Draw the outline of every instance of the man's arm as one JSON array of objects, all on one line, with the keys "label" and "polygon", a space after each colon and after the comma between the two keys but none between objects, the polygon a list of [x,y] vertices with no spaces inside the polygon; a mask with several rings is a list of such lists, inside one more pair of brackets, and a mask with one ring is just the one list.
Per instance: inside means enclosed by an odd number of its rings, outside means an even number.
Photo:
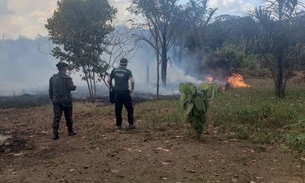
[{"label": "man's arm", "polygon": [[115,69],[113,69],[110,74],[108,81],[108,83],[109,89],[113,89],[114,88],[112,84],[112,80],[114,76],[113,77],[113,73]]},{"label": "man's arm", "polygon": [[113,89],[112,82],[112,78],[110,76],[107,82],[109,89]]},{"label": "man's arm", "polygon": [[67,87],[68,91],[72,91],[76,90],[76,86],[74,84],[72,80],[72,79],[73,78],[67,80]]},{"label": "man's arm", "polygon": [[131,83],[131,88],[130,93],[132,94],[134,90],[135,84],[135,82],[132,76],[130,79],[129,77],[130,85]]}]

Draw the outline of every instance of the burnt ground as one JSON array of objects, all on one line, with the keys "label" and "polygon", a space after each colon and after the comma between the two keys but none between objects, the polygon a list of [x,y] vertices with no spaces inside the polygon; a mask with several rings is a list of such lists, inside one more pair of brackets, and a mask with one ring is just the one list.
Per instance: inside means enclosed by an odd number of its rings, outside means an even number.
[{"label": "burnt ground", "polygon": [[[24,95],[16,96],[12,96],[8,97],[8,96],[4,97],[4,96],[0,97],[0,109],[19,108],[25,108],[30,107],[39,106],[51,103],[48,95],[46,94],[35,95],[29,94],[22,94]],[[147,94],[137,93],[133,96],[133,101],[134,103],[138,103],[148,101],[157,100],[156,95],[151,94]],[[107,96],[97,96],[96,102],[102,103],[104,105],[112,105],[109,101],[109,97]],[[158,100],[167,99],[177,99],[180,97],[176,95],[159,95]],[[83,102],[89,101],[87,100],[89,99],[80,98],[74,98],[74,101]]]},{"label": "burnt ground", "polygon": [[114,128],[114,116],[113,107],[106,102],[100,102],[93,104],[82,102],[76,102],[74,110],[75,127],[79,133],[75,136],[68,137],[63,121],[61,124],[60,139],[56,141],[51,140],[52,106],[49,104],[33,107],[0,109],[0,135],[12,136],[0,148],[0,183],[33,182],[79,182],[83,183],[100,182],[131,182],[146,183],[163,182],[176,183],[181,182],[185,183],[192,182],[215,183],[219,182],[230,183],[295,183],[302,182],[301,175],[301,167],[296,155],[284,152],[281,144],[262,145],[234,139],[230,140],[226,139],[223,134],[213,133],[213,128],[209,127],[201,141],[196,140],[190,136],[186,126],[167,126],[163,128],[143,123],[144,119],[137,119],[136,123],[138,128],[134,130],[123,130],[119,132]]}]

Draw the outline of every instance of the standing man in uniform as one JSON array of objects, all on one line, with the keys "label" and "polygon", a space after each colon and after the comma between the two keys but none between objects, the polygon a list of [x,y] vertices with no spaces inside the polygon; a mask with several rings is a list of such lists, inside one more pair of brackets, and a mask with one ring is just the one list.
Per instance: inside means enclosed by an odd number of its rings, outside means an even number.
[{"label": "standing man in uniform", "polygon": [[[132,99],[131,97],[133,94],[135,84],[132,73],[129,69],[126,68],[128,63],[128,61],[125,57],[120,60],[120,66],[112,71],[108,82],[109,86],[113,88],[112,81],[113,78],[115,82],[114,91],[115,106],[116,124],[118,130],[122,130],[122,112],[123,104],[127,110],[128,116],[129,129],[135,129],[134,122],[133,113],[134,109],[132,103]],[[129,82],[130,81],[131,86],[129,89]]]},{"label": "standing man in uniform", "polygon": [[74,85],[71,77],[66,74],[69,66],[66,62],[60,62],[56,65],[59,71],[58,74],[55,74],[50,78],[49,83],[49,94],[51,101],[52,99],[54,116],[53,121],[53,134],[52,139],[56,140],[59,138],[58,131],[59,127],[59,123],[61,119],[62,113],[64,112],[65,117],[66,121],[66,125],[68,130],[68,136],[71,136],[77,134],[77,132],[73,131],[73,127],[72,112],[73,111],[72,98],[71,91],[72,91],[76,90],[76,86]]}]

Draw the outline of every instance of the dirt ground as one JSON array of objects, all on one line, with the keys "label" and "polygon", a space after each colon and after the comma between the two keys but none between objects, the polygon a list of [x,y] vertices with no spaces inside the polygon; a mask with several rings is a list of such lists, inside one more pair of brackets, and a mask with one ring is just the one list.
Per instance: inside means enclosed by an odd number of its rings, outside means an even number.
[{"label": "dirt ground", "polygon": [[191,137],[184,128],[170,128],[165,131],[156,127],[146,127],[139,119],[136,123],[138,128],[134,130],[127,130],[117,131],[114,127],[114,112],[100,113],[94,113],[89,110],[82,110],[80,105],[90,105],[103,111],[103,105],[82,104],[78,102],[74,115],[75,127],[78,132],[77,136],[67,136],[64,122],[61,122],[60,139],[56,141],[51,139],[52,109],[50,105],[20,109],[0,109],[0,135],[12,136],[0,148],[0,183],[14,183],[23,182],[34,183],[79,182],[83,183],[104,182],[118,183],[125,182],[152,183],[158,182],[179,183],[199,182],[206,183],[293,183],[302,182],[301,175],[301,167],[296,155],[283,152],[280,144],[266,145],[253,144],[246,141],[224,139],[223,134],[203,134],[203,140],[198,141]]}]

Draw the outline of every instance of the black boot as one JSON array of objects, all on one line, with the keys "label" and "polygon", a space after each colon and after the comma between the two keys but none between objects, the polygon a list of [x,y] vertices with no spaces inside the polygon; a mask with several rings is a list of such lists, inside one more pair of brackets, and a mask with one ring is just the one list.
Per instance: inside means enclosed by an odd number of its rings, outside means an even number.
[{"label": "black boot", "polygon": [[53,129],[53,134],[52,138],[53,140],[57,140],[59,137],[58,133],[58,129],[53,128],[55,129]]},{"label": "black boot", "polygon": [[68,136],[72,136],[77,134],[77,132],[75,130],[74,132],[72,128],[68,128]]}]

